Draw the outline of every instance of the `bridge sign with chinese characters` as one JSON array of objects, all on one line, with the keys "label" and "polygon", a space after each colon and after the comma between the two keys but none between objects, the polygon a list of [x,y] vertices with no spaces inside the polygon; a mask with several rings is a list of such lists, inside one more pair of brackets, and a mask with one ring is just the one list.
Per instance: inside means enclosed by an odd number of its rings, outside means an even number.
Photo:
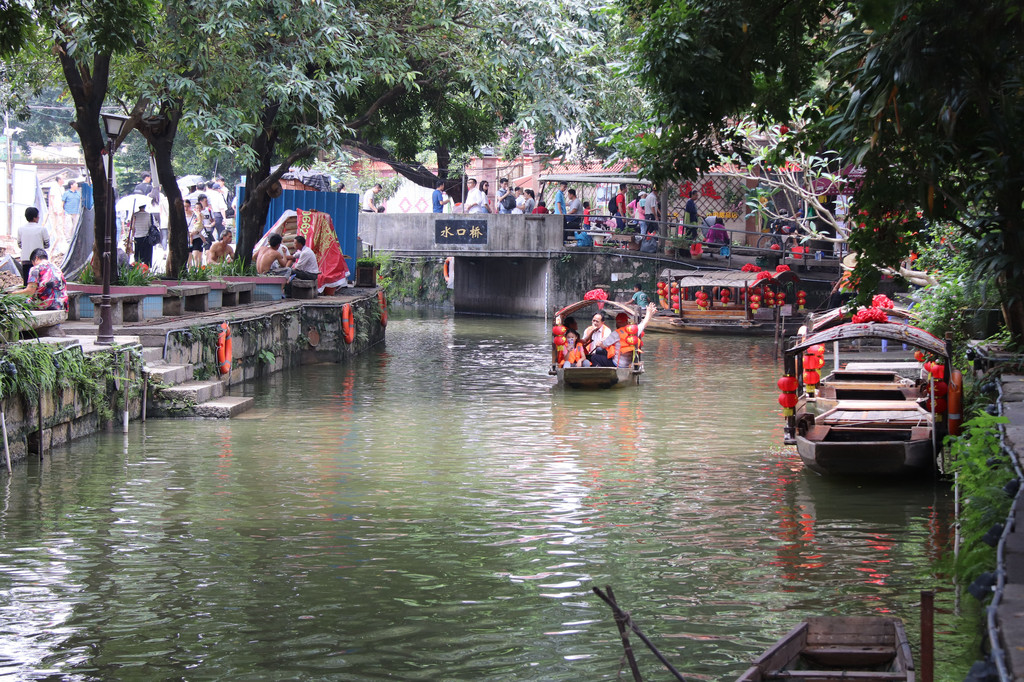
[{"label": "bridge sign with chinese characters", "polygon": [[458,244],[487,245],[487,222],[483,220],[435,220],[435,228],[434,241],[436,245],[449,244]]}]

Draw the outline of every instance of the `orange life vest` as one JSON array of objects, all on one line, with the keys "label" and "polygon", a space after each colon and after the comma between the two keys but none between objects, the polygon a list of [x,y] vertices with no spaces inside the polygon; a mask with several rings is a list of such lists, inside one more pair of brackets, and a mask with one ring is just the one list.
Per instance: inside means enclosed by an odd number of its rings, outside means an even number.
[{"label": "orange life vest", "polygon": [[585,358],[585,352],[582,343],[577,342],[576,346],[568,351],[564,359],[564,363],[573,366],[577,363]]},{"label": "orange life vest", "polygon": [[627,331],[627,327],[623,327],[616,330],[620,340],[619,343],[619,352],[623,355],[631,355],[635,349],[635,347],[627,342],[627,338],[632,335]]}]

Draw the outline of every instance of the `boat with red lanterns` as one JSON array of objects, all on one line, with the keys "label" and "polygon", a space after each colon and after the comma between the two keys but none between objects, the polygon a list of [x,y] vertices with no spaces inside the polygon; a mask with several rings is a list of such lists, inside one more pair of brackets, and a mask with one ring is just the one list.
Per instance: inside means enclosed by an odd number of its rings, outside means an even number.
[{"label": "boat with red lanterns", "polygon": [[[951,367],[951,343],[909,324],[893,323],[875,307],[854,316],[855,321],[826,329],[803,338],[784,352],[785,375],[778,381],[780,403],[787,422],[784,431],[785,443],[794,444],[804,464],[816,473],[830,475],[889,475],[932,474],[938,469],[940,446],[945,433],[958,433],[962,377],[954,370],[946,381],[946,369]],[[874,342],[891,341],[917,349],[912,362],[870,361],[858,360]],[[822,378],[827,348],[831,347],[833,371]]]},{"label": "boat with red lanterns", "polygon": [[[549,374],[556,377],[558,385],[573,389],[608,388],[630,385],[638,385],[644,370],[641,354],[643,331],[653,316],[654,308],[652,304],[648,315],[642,321],[638,309],[632,306],[607,300],[604,290],[597,289],[587,293],[587,298],[564,307],[555,313],[555,324],[552,329],[552,357]],[[622,339],[615,347],[623,347],[628,355],[625,366],[574,366],[570,353],[575,349],[567,348],[566,335],[571,328],[580,333],[572,316],[575,312],[593,306],[617,319],[621,325],[612,335],[616,341]]]},{"label": "boat with red lanterns", "polygon": [[661,310],[648,327],[653,331],[674,331],[768,336],[777,335],[781,337],[794,335],[803,323],[803,311],[806,305],[806,292],[798,289],[799,277],[784,265],[771,272],[749,264],[740,270],[665,270],[656,286]]}]

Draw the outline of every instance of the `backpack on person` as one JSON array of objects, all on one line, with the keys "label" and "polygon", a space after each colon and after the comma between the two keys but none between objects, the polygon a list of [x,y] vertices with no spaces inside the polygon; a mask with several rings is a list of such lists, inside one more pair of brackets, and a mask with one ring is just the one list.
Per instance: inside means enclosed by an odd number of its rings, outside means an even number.
[{"label": "backpack on person", "polygon": [[516,199],[513,193],[509,190],[501,200],[501,206],[508,211],[511,211],[516,208]]},{"label": "backpack on person", "polygon": [[613,195],[608,204],[608,209],[609,215],[615,216],[618,210],[617,203],[617,195]]}]

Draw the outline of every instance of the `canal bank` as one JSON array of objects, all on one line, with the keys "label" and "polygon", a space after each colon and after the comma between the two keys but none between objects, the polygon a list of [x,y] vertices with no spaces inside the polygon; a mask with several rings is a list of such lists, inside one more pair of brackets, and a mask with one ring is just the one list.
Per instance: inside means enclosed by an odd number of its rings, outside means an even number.
[{"label": "canal bank", "polygon": [[385,339],[387,300],[376,290],[344,289],[340,295],[307,300],[282,299],[116,325],[113,346],[95,344],[97,326],[89,319],[62,323],[64,335],[9,345],[0,363],[3,391],[2,407],[9,455],[12,463],[106,428],[111,429],[148,416],[230,418],[250,408],[253,400],[245,385],[255,379],[305,364],[326,362],[343,363]]}]

